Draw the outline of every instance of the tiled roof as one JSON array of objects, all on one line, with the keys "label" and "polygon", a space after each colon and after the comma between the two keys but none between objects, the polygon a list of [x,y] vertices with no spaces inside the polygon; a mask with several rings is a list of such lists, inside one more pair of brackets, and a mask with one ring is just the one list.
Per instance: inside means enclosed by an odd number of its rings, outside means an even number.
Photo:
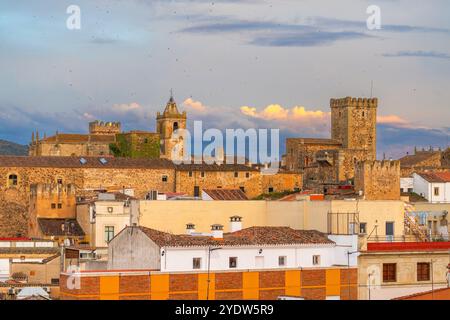
[{"label": "tiled roof", "polygon": [[60,248],[56,247],[0,247],[0,254],[54,254],[58,252]]},{"label": "tiled roof", "polygon": [[343,144],[338,141],[333,139],[332,139],[310,138],[288,138],[288,140],[293,140],[299,143],[306,144],[313,144],[330,145],[334,145],[339,146]]},{"label": "tiled roof", "polygon": [[419,175],[427,181],[431,183],[445,183],[450,182],[450,172],[430,172],[426,173],[419,173]]},{"label": "tiled roof", "polygon": [[[419,298],[425,298],[433,293],[436,297],[432,297],[436,300],[449,300],[450,298],[450,288],[446,287],[448,288],[441,288],[412,294],[395,298],[391,300],[407,300],[411,299],[418,298],[417,300],[423,300]],[[431,300],[429,296],[427,300]]]},{"label": "tiled roof", "polygon": [[[38,218],[38,224],[43,234],[47,236],[84,236],[85,234],[81,227],[78,223],[76,219],[64,219],[54,218],[56,219],[48,218]],[[64,224],[64,228],[62,227]]]},{"label": "tiled roof", "polygon": [[[63,157],[41,156],[0,156],[0,167],[43,167],[66,168],[152,168],[156,169],[163,168],[173,168],[174,166],[170,160],[164,159],[140,159],[126,158],[104,157]],[[103,158],[107,161],[104,164],[99,161]],[[84,164],[81,162],[85,162],[81,159],[87,160]]]},{"label": "tiled roof", "polygon": [[244,229],[231,233],[223,233],[223,239],[215,239],[210,236],[182,235],[176,235],[140,226],[140,230],[143,232],[160,247],[179,247],[206,246],[210,245],[215,246],[234,246],[257,245],[278,245],[301,244],[334,244],[334,242],[328,239],[327,235],[315,230],[295,230],[289,227],[252,227]]},{"label": "tiled roof", "polygon": [[197,164],[194,163],[190,164],[182,164],[176,165],[176,169],[180,171],[257,171],[257,169],[255,168],[250,167],[243,164],[229,164],[225,163],[220,165],[218,164],[207,164],[205,163],[201,164]]},{"label": "tiled roof", "polygon": [[244,192],[240,189],[203,189],[203,193],[204,192],[210,196],[213,200],[248,200],[248,199]]},{"label": "tiled roof", "polygon": [[99,142],[110,143],[115,142],[115,135],[107,135],[85,134],[56,134],[58,135],[51,136],[44,139],[40,140],[41,143],[80,143],[95,142]]},{"label": "tiled roof", "polygon": [[402,167],[411,167],[417,165],[426,160],[434,156],[440,152],[419,152],[419,153],[412,155],[407,155],[399,159],[400,163]]}]

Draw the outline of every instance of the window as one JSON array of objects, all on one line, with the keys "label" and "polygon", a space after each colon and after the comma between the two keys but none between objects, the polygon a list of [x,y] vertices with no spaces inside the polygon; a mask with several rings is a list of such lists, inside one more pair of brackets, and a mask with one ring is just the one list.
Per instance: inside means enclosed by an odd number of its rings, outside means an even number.
[{"label": "window", "polygon": [[249,178],[250,177],[250,173],[248,172],[246,172],[246,178]]},{"label": "window", "polygon": [[412,193],[413,192],[413,188],[408,188],[408,193]]},{"label": "window", "polygon": [[57,184],[60,185],[64,184],[63,183],[63,180],[60,178],[57,179]]},{"label": "window", "polygon": [[105,226],[105,240],[106,242],[110,242],[114,237],[114,227],[112,226]]},{"label": "window", "polygon": [[417,281],[429,281],[430,279],[430,263],[417,263]]},{"label": "window", "polygon": [[167,175],[163,175],[162,178],[162,182],[167,182],[168,180],[168,179]]},{"label": "window", "polygon": [[237,266],[237,257],[230,257],[229,260],[229,268],[236,268]]},{"label": "window", "polygon": [[193,258],[193,269],[201,269],[201,258]]},{"label": "window", "polygon": [[199,186],[194,186],[194,197],[199,197],[200,195],[200,191]]},{"label": "window", "polygon": [[239,189],[243,192],[245,193],[245,187],[244,186],[240,186]]},{"label": "window", "polygon": [[148,142],[148,138],[145,138],[144,141],[145,144],[149,143]]},{"label": "window", "polygon": [[113,213],[113,207],[108,207],[107,209],[108,213]]},{"label": "window", "polygon": [[239,172],[234,172],[234,177],[237,178],[239,174],[237,173]]},{"label": "window", "polygon": [[320,255],[313,255],[313,265],[320,265]]},{"label": "window", "polygon": [[57,205],[58,209],[62,209],[62,203],[58,203]]},{"label": "window", "polygon": [[272,193],[274,191],[273,187],[269,187],[268,190],[269,193]]},{"label": "window", "polygon": [[386,236],[394,236],[394,222],[386,222]]},{"label": "window", "polygon": [[18,178],[16,174],[11,174],[10,176],[9,174],[8,181],[8,185],[11,186],[17,186],[18,184]]},{"label": "window", "polygon": [[278,259],[278,265],[281,266],[286,266],[287,257],[285,256],[279,256]]},{"label": "window", "polygon": [[359,233],[362,234],[366,234],[367,232],[367,223],[363,222],[361,222],[360,225],[360,229]]},{"label": "window", "polygon": [[201,174],[202,179],[205,175],[205,172],[203,170],[201,173]]},{"label": "window", "polygon": [[193,176],[192,171],[189,171],[189,177],[192,177]]},{"label": "window", "polygon": [[59,285],[59,278],[52,278],[51,280],[51,284],[54,285]]},{"label": "window", "polygon": [[434,190],[434,196],[439,196],[439,187],[435,187]]},{"label": "window", "polygon": [[178,130],[179,127],[178,122],[174,122],[173,125],[173,131],[174,131]]},{"label": "window", "polygon": [[389,263],[387,264],[383,264],[383,282],[396,282],[396,263]]},{"label": "window", "polygon": [[51,204],[51,209],[56,209],[56,204],[54,203]]}]

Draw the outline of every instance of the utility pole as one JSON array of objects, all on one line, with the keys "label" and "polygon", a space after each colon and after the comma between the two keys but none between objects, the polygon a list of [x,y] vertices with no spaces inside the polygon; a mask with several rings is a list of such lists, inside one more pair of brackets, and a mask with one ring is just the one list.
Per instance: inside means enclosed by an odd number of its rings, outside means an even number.
[{"label": "utility pole", "polygon": [[211,248],[211,246],[208,246],[208,257],[207,274],[207,287],[206,300],[209,300],[210,281],[210,265],[211,255],[211,251],[213,251],[221,249],[222,248]]}]

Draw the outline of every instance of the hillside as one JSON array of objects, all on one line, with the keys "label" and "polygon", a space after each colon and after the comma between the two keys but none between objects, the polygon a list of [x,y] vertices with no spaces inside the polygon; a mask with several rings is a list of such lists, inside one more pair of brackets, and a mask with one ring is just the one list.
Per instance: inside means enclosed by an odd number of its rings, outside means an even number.
[{"label": "hillside", "polygon": [[24,145],[22,145],[12,142],[0,139],[0,155],[27,155],[28,153],[28,147]]}]

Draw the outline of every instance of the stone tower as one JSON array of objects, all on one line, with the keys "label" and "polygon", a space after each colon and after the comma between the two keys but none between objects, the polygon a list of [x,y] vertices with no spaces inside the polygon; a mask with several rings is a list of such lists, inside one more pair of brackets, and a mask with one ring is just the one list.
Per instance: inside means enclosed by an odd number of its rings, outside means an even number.
[{"label": "stone tower", "polygon": [[365,160],[376,160],[376,126],[377,108],[378,102],[377,98],[357,98],[347,97],[340,99],[330,99],[331,115],[331,131],[332,139],[336,140],[342,143],[344,148],[364,152],[366,155]]},{"label": "stone tower", "polygon": [[[172,151],[174,147],[178,145],[182,148],[182,142],[180,139],[173,139],[172,134],[175,130],[180,129],[186,129],[186,113],[184,110],[181,114],[178,109],[175,101],[172,93],[163,113],[157,112],[157,133],[159,133],[161,141],[160,142],[161,147],[160,156],[161,158],[172,159]],[[183,151],[182,149],[178,155],[183,156]]]}]

